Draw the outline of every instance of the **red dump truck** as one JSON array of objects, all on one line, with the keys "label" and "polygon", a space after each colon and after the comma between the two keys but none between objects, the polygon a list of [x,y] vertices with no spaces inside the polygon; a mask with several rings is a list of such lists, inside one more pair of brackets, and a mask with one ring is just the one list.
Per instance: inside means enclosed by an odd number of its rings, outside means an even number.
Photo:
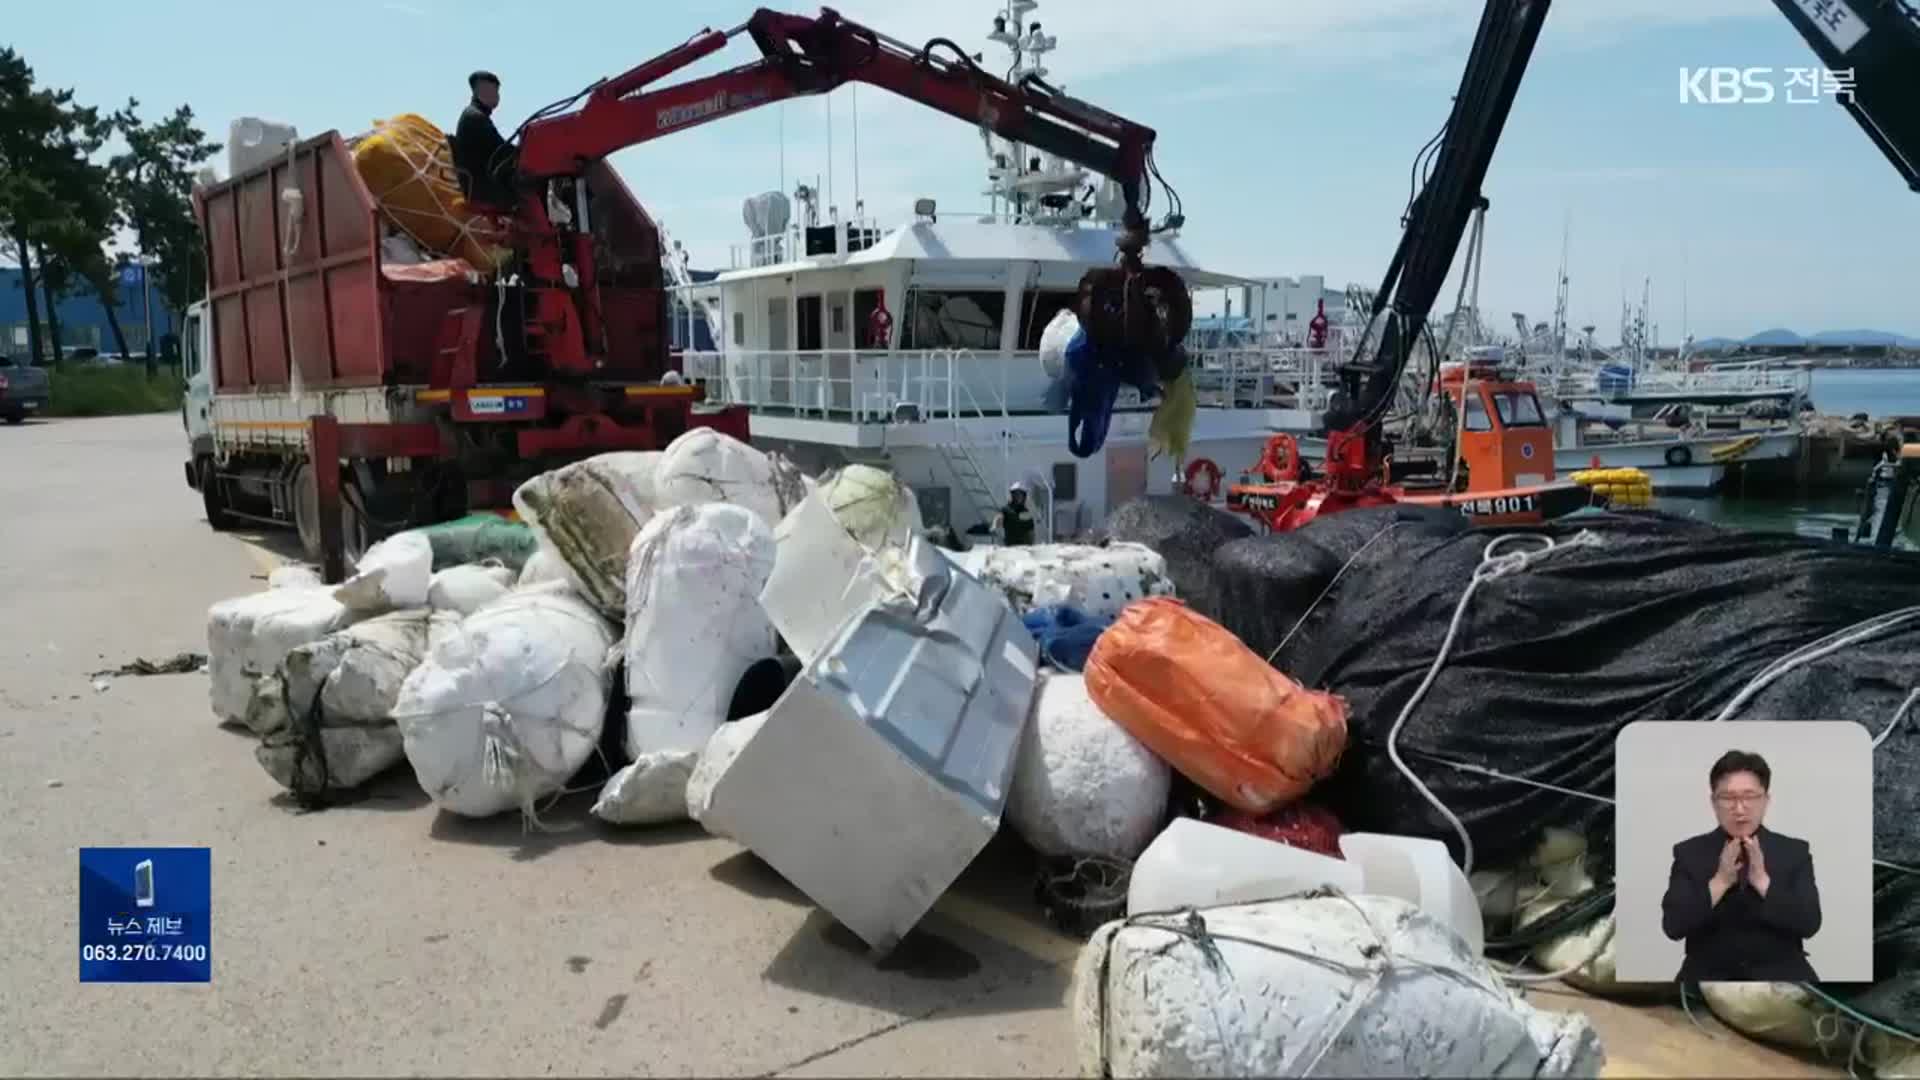
[{"label": "red dump truck", "polygon": [[381,535],[484,508],[509,506],[513,488],[540,470],[603,451],[658,449],[692,426],[711,426],[745,440],[746,412],[705,406],[699,388],[679,383],[671,347],[660,230],[604,160],[587,166],[574,186],[590,239],[597,347],[588,370],[561,371],[522,346],[535,327],[515,287],[460,260],[398,255],[397,232],[356,170],[349,140],[330,132],[294,144],[274,159],[195,192],[195,211],[207,245],[207,298],[190,309],[184,356],[189,385],[184,417],[192,446],[185,477],[203,497],[208,523],[222,529],[248,522],[294,525],[307,551],[333,574]]}]

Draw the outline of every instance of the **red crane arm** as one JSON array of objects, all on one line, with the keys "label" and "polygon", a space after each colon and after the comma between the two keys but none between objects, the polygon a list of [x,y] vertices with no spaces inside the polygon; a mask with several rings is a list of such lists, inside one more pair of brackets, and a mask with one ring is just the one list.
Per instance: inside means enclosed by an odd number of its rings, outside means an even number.
[{"label": "red crane arm", "polygon": [[[1155,131],[1058,92],[1032,76],[1015,85],[984,71],[951,42],[938,38],[919,51],[825,9],[815,18],[762,9],[734,31],[706,31],[680,46],[592,88],[580,109],[559,115],[537,116],[521,130],[519,171],[535,179],[577,175],[588,164],[621,149],[777,101],[828,92],[852,80],[871,84],[1115,179],[1123,190],[1132,229],[1146,228],[1141,198],[1147,189]],[[742,32],[752,37],[763,55],[760,60],[714,75],[650,90],[650,84],[720,50]],[[956,59],[933,54],[938,46],[950,47]]]}]

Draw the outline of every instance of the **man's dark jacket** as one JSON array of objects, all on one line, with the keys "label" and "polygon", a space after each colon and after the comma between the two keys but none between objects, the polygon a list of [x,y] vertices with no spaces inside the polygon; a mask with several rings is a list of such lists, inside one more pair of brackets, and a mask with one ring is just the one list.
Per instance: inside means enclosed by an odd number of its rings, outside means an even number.
[{"label": "man's dark jacket", "polygon": [[453,163],[459,174],[469,200],[486,205],[511,208],[515,201],[511,177],[517,164],[517,152],[502,149],[506,144],[490,117],[490,111],[475,98],[463,110],[451,143]]},{"label": "man's dark jacket", "polygon": [[1817,981],[1817,977],[1807,958],[1804,942],[1818,932],[1822,919],[1810,847],[1805,841],[1761,828],[1757,834],[1770,882],[1767,894],[1763,898],[1744,875],[1714,906],[1708,886],[1729,835],[1718,828],[1675,844],[1669,882],[1663,901],[1663,929],[1669,940],[1685,940],[1685,957],[1677,978],[1684,982],[1721,981]]},{"label": "man's dark jacket", "polygon": [[1028,545],[1034,542],[1035,524],[1032,507],[1024,503],[1016,504],[1010,500],[1001,510],[1004,541],[1009,546]]}]

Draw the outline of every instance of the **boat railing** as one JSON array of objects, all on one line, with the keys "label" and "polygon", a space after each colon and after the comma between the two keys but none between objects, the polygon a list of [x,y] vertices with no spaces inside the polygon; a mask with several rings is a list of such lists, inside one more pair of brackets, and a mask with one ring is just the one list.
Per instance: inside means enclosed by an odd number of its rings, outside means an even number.
[{"label": "boat railing", "polygon": [[1804,367],[1788,368],[1758,368],[1688,372],[1639,370],[1618,377],[1596,370],[1563,371],[1552,384],[1555,395],[1562,398],[1608,398],[1651,395],[1679,397],[1694,393],[1701,396],[1746,393],[1792,393],[1804,396],[1811,394],[1811,370]]},{"label": "boat railing", "polygon": [[[962,420],[981,414],[1031,414],[1048,412],[1046,397],[1052,380],[1036,351],[978,353],[951,349],[901,350],[728,350],[679,352],[683,377],[702,386],[709,401],[806,418],[858,423],[886,423],[909,419]],[[1235,348],[1190,351],[1189,360],[1199,405],[1209,408],[1290,408],[1324,410],[1335,356],[1327,350]],[[1129,409],[1141,405],[1137,391],[1125,388],[1116,405]]]},{"label": "boat railing", "polygon": [[[983,388],[988,401],[983,403],[968,380],[956,376],[959,368],[976,359],[969,349],[935,350],[928,356],[929,364],[944,366],[945,413],[951,423],[953,452],[968,463],[974,476],[983,480],[986,474],[979,454],[984,451],[964,420],[1006,419],[1009,415],[1004,396],[995,395],[991,387]],[[995,434],[1000,461],[998,485],[970,493],[977,500],[985,503],[977,509],[990,514],[995,504],[995,494],[1014,480],[1029,480],[1040,488],[1045,541],[1050,543],[1055,536],[1055,494],[1051,479],[1037,473],[1031,477],[1016,476],[1015,460],[1025,460],[1025,455],[1016,449],[1025,443],[1024,437],[1010,426],[1002,425]]]},{"label": "boat railing", "polygon": [[[849,255],[874,245],[898,228],[916,223],[862,216],[811,227],[815,230],[833,229],[828,245],[817,230],[810,245],[807,226],[795,223],[776,233],[729,246],[730,270],[778,265],[807,258]],[[938,216],[952,221],[1005,226],[1023,225],[1062,229],[1113,229],[1114,223],[1097,219],[1087,219],[1071,213],[1023,213],[1019,214],[942,209]]]}]

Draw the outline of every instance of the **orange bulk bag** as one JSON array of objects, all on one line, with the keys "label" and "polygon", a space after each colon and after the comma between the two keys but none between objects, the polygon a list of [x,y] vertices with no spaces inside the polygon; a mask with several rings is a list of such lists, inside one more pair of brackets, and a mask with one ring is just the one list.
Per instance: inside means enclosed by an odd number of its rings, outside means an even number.
[{"label": "orange bulk bag", "polygon": [[1170,597],[1153,597],[1130,604],[1096,642],[1085,668],[1085,685],[1093,701],[1105,714],[1185,776],[1234,808],[1258,816],[1301,796],[1333,770],[1346,744],[1346,703],[1335,695],[1308,690],[1272,667],[1225,628]]}]

